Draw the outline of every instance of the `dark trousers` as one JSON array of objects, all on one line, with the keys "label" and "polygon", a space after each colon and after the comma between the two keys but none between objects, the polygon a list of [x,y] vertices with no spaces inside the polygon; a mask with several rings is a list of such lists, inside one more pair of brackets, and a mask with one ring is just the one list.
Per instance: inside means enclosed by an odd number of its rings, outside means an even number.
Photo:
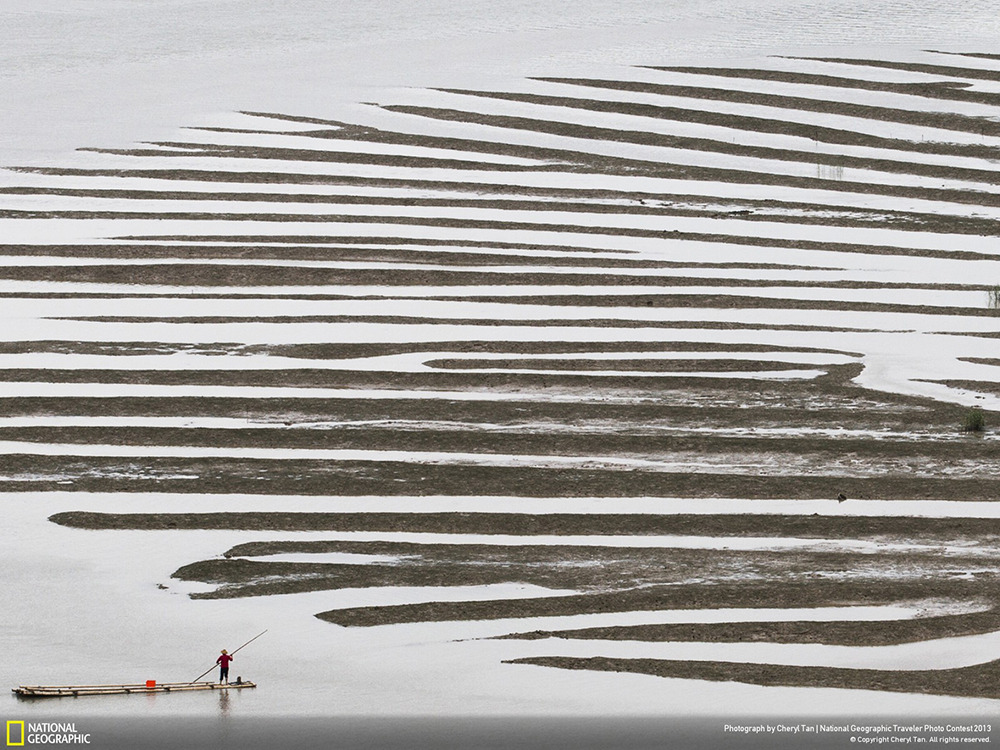
[{"label": "dark trousers", "polygon": [[228,677],[229,667],[220,667],[220,677],[219,681],[220,683],[224,682],[228,682]]}]

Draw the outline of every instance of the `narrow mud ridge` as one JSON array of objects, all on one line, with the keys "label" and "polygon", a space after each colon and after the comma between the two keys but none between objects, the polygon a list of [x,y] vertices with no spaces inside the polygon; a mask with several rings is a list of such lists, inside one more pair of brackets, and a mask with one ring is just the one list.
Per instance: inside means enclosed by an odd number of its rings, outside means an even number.
[{"label": "narrow mud ridge", "polygon": [[809,621],[709,623],[699,624],[668,624],[598,627],[569,630],[537,630],[500,636],[499,639],[536,640],[551,638],[578,640],[613,640],[654,642],[687,642],[820,644],[861,647],[884,646],[918,642],[940,638],[982,634],[1000,629],[1000,611],[994,608],[987,611],[901,620],[867,622],[819,622]]},{"label": "narrow mud ridge", "polygon": [[669,678],[706,680],[716,682],[739,682],[763,686],[816,687],[896,692],[995,699],[1000,697],[995,677],[1000,660],[954,669],[905,671],[897,670],[854,669],[715,661],[673,661],[669,660],[553,657],[511,659],[505,663],[534,665],[565,669],[590,670],[652,675]]},{"label": "narrow mud ridge", "polygon": [[780,537],[900,540],[917,537],[922,545],[939,546],[976,540],[1000,545],[1000,519],[822,516],[740,515],[565,513],[532,514],[479,512],[471,513],[351,513],[277,512],[114,514],[73,511],[55,514],[48,519],[63,526],[92,529],[221,529],[377,531],[500,535],[610,535],[729,537]]},{"label": "narrow mud ridge", "polygon": [[849,606],[877,606],[930,597],[997,600],[997,582],[987,578],[973,579],[944,576],[932,579],[917,577],[895,580],[875,576],[867,580],[845,581],[801,578],[776,582],[762,580],[749,585],[724,581],[707,585],[700,582],[568,595],[560,593],[542,597],[487,601],[435,602],[415,604],[336,609],[318,614],[319,618],[344,627],[368,627],[391,624],[472,620],[497,620],[611,613],[729,608],[773,608],[777,602],[783,608]]}]

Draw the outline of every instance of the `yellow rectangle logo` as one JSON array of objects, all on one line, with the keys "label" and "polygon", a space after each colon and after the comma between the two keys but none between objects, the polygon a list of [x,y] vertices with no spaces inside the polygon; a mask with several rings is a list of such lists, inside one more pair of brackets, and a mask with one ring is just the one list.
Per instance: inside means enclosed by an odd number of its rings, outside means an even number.
[{"label": "yellow rectangle logo", "polygon": [[[8,720],[6,723],[6,743],[8,747],[21,746],[25,746],[25,721],[20,721]],[[12,736],[12,726],[19,726],[19,741],[13,741]]]}]

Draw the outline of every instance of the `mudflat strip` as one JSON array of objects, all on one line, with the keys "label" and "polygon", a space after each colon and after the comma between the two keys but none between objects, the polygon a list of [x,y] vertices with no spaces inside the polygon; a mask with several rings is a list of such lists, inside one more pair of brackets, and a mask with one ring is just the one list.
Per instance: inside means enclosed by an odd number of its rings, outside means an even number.
[{"label": "mudflat strip", "polygon": [[[994,428],[1000,408],[1000,365],[991,340],[1000,335],[999,127],[991,114],[1000,96],[967,83],[998,80],[985,57],[922,53],[921,60],[785,60],[782,69],[671,66],[576,79],[540,76],[504,90],[410,91],[374,106],[379,127],[287,112],[249,112],[169,141],[80,154],[77,163],[21,169],[22,184],[0,188],[0,292],[10,323],[0,335],[0,491],[80,494],[79,506],[50,519],[81,534],[147,533],[155,545],[207,528],[245,534],[247,541],[181,567],[169,583],[204,599],[378,588],[395,603],[318,612],[332,626],[401,628],[440,621],[470,630],[485,622],[525,655],[512,663],[766,685],[811,686],[998,698],[990,634],[998,632],[1000,525],[981,508],[1000,497]],[[666,644],[733,643],[914,647],[957,636],[986,637],[979,664],[931,670],[600,656],[601,643],[652,651]],[[88,492],[150,498],[144,513],[94,512]],[[725,511],[654,508],[666,503],[744,503]],[[931,518],[908,514],[913,500],[955,505]],[[808,504],[811,512],[754,510],[759,501]],[[398,587],[416,587],[426,600],[392,599]],[[206,511],[177,510],[190,498],[204,500]],[[536,596],[498,594],[531,585]],[[482,597],[456,601],[468,585]]]},{"label": "mudflat strip", "polygon": [[528,664],[566,669],[582,669],[654,675],[674,678],[746,683],[764,686],[824,687],[986,698],[995,699],[1000,697],[994,677],[998,661],[963,668],[913,671],[792,666],[769,664],[748,664],[736,662],[686,661],[631,659],[552,657],[538,657],[512,660],[510,664]]},{"label": "mudflat strip", "polygon": [[688,641],[701,642],[717,642],[812,643],[847,646],[881,646],[992,632],[1000,628],[1000,614],[994,608],[983,611],[882,622],[829,622],[797,621],[635,625],[551,631],[538,630],[508,635],[503,638],[533,640],[549,638],[662,642]]}]

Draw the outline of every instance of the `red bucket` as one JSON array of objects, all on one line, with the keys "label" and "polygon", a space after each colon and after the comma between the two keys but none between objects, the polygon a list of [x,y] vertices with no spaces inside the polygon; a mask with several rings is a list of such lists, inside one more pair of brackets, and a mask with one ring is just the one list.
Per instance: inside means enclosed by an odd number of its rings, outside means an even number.
[{"label": "red bucket", "polygon": [[156,681],[154,680],[147,680],[146,683],[146,688],[148,689],[152,689],[156,687]]}]

